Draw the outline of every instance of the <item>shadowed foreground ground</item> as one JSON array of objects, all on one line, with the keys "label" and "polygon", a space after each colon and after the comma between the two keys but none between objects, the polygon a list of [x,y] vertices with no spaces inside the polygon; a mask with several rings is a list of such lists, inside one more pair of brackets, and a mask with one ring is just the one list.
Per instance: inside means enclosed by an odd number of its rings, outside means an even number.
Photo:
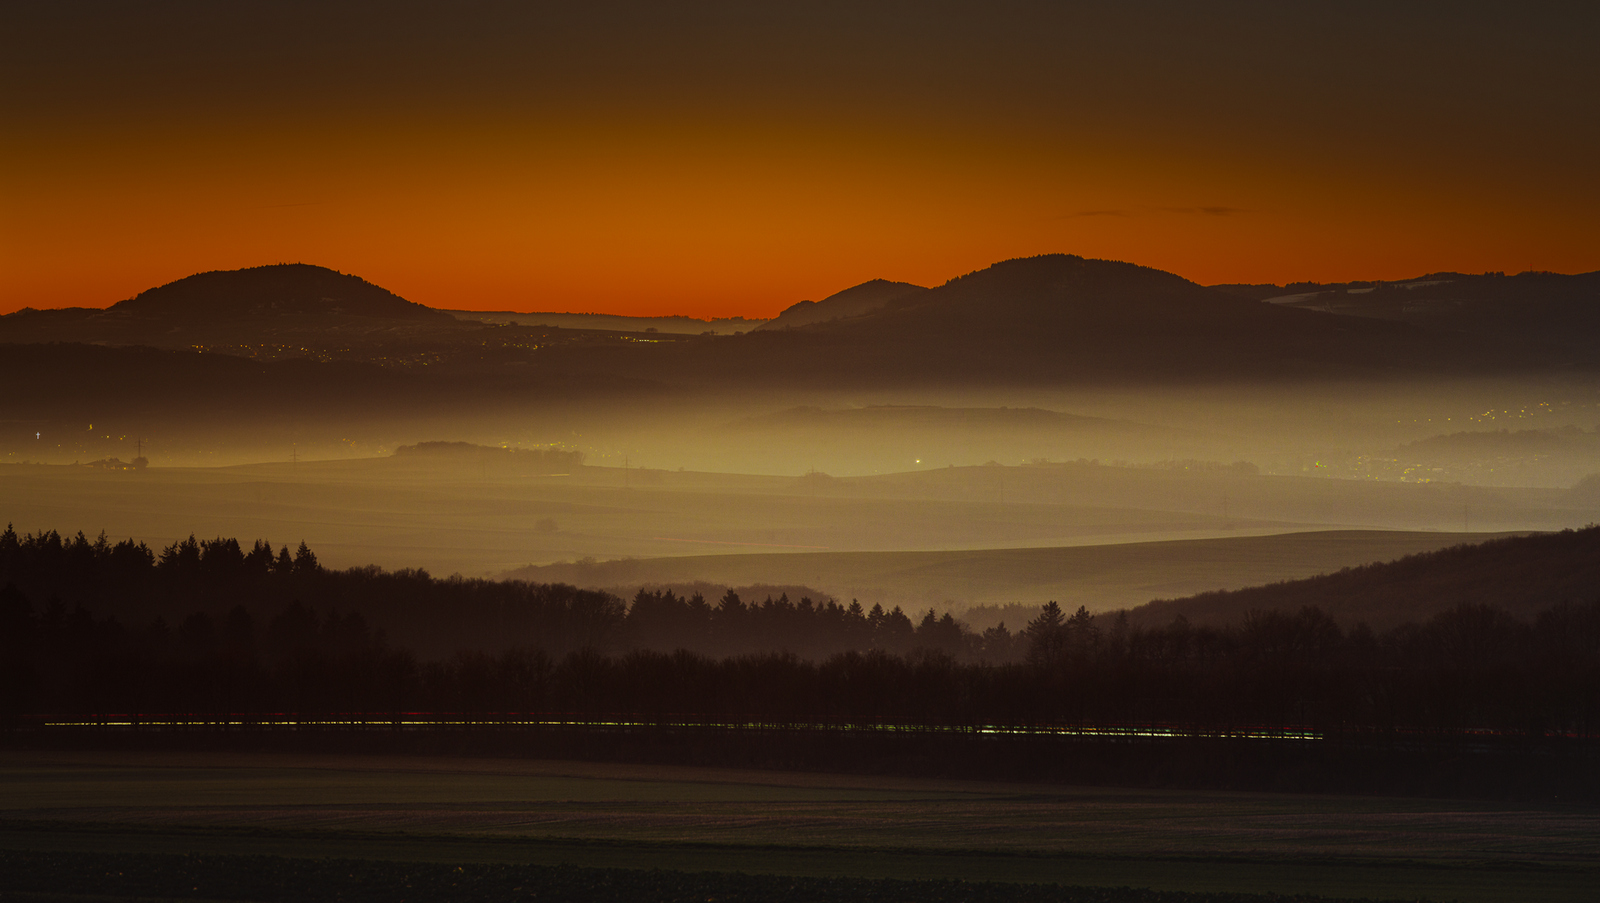
[{"label": "shadowed foreground ground", "polygon": [[[0,899],[72,899],[38,893],[222,899],[401,899],[407,879],[433,888],[415,899],[515,899],[517,886],[546,899],[951,899],[1230,900],[1243,893],[1399,900],[1588,900],[1600,879],[1600,811],[1580,806],[1249,793],[1113,789],[550,761],[220,753],[0,752]],[[1086,887],[1204,894],[1189,898],[1116,891],[1066,891]],[[458,865],[462,897],[444,893]],[[1004,891],[967,882],[1003,882]]]},{"label": "shadowed foreground ground", "polygon": [[133,901],[205,899],[263,901],[337,900],[346,901],[439,901],[445,903],[539,899],[628,903],[636,901],[859,901],[918,901],[922,903],[1005,901],[1067,903],[1265,903],[1269,901],[1334,903],[1333,898],[1222,893],[1190,894],[1127,888],[1070,887],[992,882],[799,877],[718,872],[593,868],[558,866],[413,863],[334,859],[296,859],[266,856],[204,856],[163,854],[43,853],[0,851],[0,899],[47,901]]}]

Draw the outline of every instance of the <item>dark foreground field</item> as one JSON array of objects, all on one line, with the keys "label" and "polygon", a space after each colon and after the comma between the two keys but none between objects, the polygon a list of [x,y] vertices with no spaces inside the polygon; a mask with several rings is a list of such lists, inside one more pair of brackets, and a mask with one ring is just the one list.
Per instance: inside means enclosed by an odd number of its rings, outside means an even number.
[{"label": "dark foreground field", "polygon": [[12,751],[0,753],[0,899],[694,900],[1242,900],[1269,893],[1318,899],[1447,900],[1590,900],[1600,879],[1600,811],[1555,801],[1532,804],[1368,797],[1125,789],[534,760],[159,752]]},{"label": "dark foreground field", "polygon": [[1164,892],[1130,887],[1108,888],[982,881],[804,877],[737,873],[525,865],[411,863],[342,859],[300,859],[261,855],[215,856],[154,854],[43,853],[0,851],[0,899],[47,901],[133,901],[211,899],[253,901],[391,901],[422,900],[461,903],[513,900],[550,900],[631,903],[638,901],[859,901],[863,900],[977,903],[1007,901],[1050,903],[1250,903],[1276,901],[1335,903],[1333,898],[1305,895]]}]

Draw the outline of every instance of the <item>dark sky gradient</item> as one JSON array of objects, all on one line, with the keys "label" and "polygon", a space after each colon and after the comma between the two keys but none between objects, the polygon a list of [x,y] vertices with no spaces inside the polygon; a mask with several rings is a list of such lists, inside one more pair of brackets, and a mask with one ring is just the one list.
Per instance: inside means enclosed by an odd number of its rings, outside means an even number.
[{"label": "dark sky gradient", "polygon": [[687,12],[653,4],[304,3],[10,3],[0,24],[0,309],[106,304],[195,271],[301,260],[356,273],[430,306],[760,316],[873,277],[933,284],[1003,258],[1056,251],[1132,260],[1207,282],[1399,278],[1436,270],[1600,269],[1600,10],[1572,5],[1223,3],[1015,4],[697,4]]}]

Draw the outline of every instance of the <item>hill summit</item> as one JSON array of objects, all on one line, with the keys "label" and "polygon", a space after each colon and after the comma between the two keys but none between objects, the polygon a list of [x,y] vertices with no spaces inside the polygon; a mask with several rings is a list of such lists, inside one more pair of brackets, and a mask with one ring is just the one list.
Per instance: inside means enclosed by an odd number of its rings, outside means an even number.
[{"label": "hill summit", "polygon": [[868,311],[787,329],[765,329],[751,334],[716,367],[761,375],[805,371],[821,373],[833,380],[885,384],[934,381],[939,383],[1044,382],[1090,378],[1212,378],[1371,374],[1418,365],[1435,353],[1410,325],[1287,308],[1236,297],[1151,267],[1066,254],[1052,254],[1002,261],[930,289],[906,291]]},{"label": "hill summit", "polygon": [[74,342],[168,348],[242,346],[276,342],[295,345],[385,341],[422,333],[459,330],[465,326],[448,313],[411,302],[363,279],[320,266],[296,263],[200,273],[151,289],[106,308],[26,309],[0,318],[0,342],[19,343]]},{"label": "hill summit", "polygon": [[778,317],[758,327],[765,330],[793,328],[857,316],[879,310],[892,302],[909,296],[926,292],[926,288],[912,284],[879,279],[873,279],[831,295],[819,302],[801,301],[782,311]]},{"label": "hill summit", "polygon": [[928,292],[903,297],[884,306],[873,318],[905,325],[916,322],[955,330],[957,336],[967,337],[972,327],[1010,331],[1020,328],[1034,335],[1040,328],[1062,328],[1078,331],[1087,326],[1128,328],[1140,334],[1178,330],[1191,335],[1197,330],[1220,332],[1304,323],[1310,319],[1214,291],[1169,272],[1135,264],[1059,253],[1003,261],[956,278]]},{"label": "hill summit", "polygon": [[363,279],[320,266],[298,263],[261,266],[237,270],[202,272],[140,293],[136,297],[114,304],[108,312],[144,317],[204,320],[264,319],[294,315],[368,317],[405,320],[448,319],[449,315],[410,301]]}]

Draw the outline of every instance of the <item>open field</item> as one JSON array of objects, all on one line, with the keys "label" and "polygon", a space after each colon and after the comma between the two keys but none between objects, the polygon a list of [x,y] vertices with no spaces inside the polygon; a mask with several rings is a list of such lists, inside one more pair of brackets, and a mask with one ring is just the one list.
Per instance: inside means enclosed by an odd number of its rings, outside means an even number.
[{"label": "open field", "polygon": [[1321,796],[1131,790],[568,762],[184,753],[51,753],[10,751],[0,755],[0,848],[139,853],[261,854],[293,857],[536,864],[880,878],[954,878],[1209,891],[1312,893],[1330,896],[1478,901],[1586,899],[1600,875],[1600,812],[1575,806]]}]

